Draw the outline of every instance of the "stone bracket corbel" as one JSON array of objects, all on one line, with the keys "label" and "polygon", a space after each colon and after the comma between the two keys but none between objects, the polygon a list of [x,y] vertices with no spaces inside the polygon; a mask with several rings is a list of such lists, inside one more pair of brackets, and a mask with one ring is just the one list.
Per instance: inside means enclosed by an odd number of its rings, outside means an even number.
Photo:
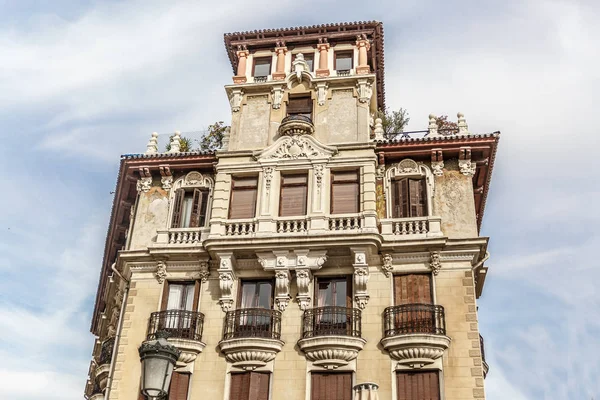
[{"label": "stone bracket corbel", "polygon": [[157,269],[154,275],[155,275],[156,279],[157,279],[158,283],[162,285],[166,279],[168,274],[167,273],[167,269],[166,262],[162,260],[158,260],[160,261],[157,261]]},{"label": "stone bracket corbel", "polygon": [[241,109],[240,108],[244,94],[243,90],[239,88],[234,88],[229,95],[230,104],[232,112],[237,112]]},{"label": "stone bracket corbel", "polygon": [[390,277],[393,271],[393,259],[392,255],[388,254],[384,254],[382,257],[382,271],[386,277]]},{"label": "stone bracket corbel", "polygon": [[359,308],[364,310],[370,298],[368,292],[367,285],[370,278],[367,261],[367,254],[365,249],[351,248],[354,260],[353,266],[354,270],[354,298]]},{"label": "stone bracket corbel", "polygon": [[283,85],[274,85],[271,90],[272,102],[272,108],[275,109],[280,109],[284,93],[284,90]]},{"label": "stone bracket corbel", "polygon": [[209,265],[208,261],[200,261],[200,270],[198,273],[198,279],[200,279],[202,283],[203,282],[207,282],[208,279],[210,275]]},{"label": "stone bracket corbel", "polygon": [[443,176],[443,170],[444,166],[443,155],[442,149],[437,148],[439,149],[432,149],[431,152],[431,167],[432,171],[435,176]]},{"label": "stone bracket corbel", "polygon": [[152,185],[152,176],[149,170],[149,168],[145,167],[140,167],[139,169],[140,179],[137,180],[136,188],[138,192],[142,192],[147,193],[150,189]]},{"label": "stone bracket corbel", "polygon": [[318,82],[317,84],[316,82],[317,102],[319,106],[324,106],[327,98],[328,88],[328,83],[326,82]]},{"label": "stone bracket corbel", "polygon": [[471,159],[471,148],[467,146],[468,147],[461,147],[459,151],[459,169],[462,174],[466,176],[474,176],[476,169],[476,165]]},{"label": "stone bracket corbel", "polygon": [[357,90],[359,102],[364,103],[368,103],[371,99],[373,93],[372,84],[368,79],[358,79],[356,87],[357,87]]},{"label": "stone bracket corbel", "polygon": [[311,292],[310,288],[312,280],[312,274],[310,269],[306,267],[301,268],[296,268],[296,281],[298,292],[296,298],[300,308],[303,312],[310,307],[311,303]]},{"label": "stone bracket corbel", "polygon": [[233,295],[233,287],[236,277],[233,268],[234,258],[233,253],[221,253],[217,255],[219,262],[219,269],[218,267],[220,292],[219,304],[224,312],[230,311],[233,307],[234,300]]},{"label": "stone bracket corbel", "polygon": [[429,265],[433,274],[434,275],[438,275],[440,270],[442,266],[441,263],[441,259],[440,252],[436,251],[434,252],[430,252],[430,261]]},{"label": "stone bracket corbel", "polygon": [[169,165],[160,165],[159,167],[159,171],[161,176],[161,180],[162,188],[165,190],[170,190],[172,187],[173,181],[173,177]]},{"label": "stone bracket corbel", "polygon": [[288,305],[291,298],[290,293],[290,284],[291,276],[289,270],[285,267],[283,268],[277,268],[275,274],[276,281],[275,282],[275,303],[277,308],[282,312],[286,309]]}]

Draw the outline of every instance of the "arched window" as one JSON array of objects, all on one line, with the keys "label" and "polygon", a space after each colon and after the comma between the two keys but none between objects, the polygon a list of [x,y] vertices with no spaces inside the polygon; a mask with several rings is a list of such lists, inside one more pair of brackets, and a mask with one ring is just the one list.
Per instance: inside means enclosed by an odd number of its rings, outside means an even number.
[{"label": "arched window", "polygon": [[432,214],[433,176],[430,170],[425,165],[417,163],[410,159],[405,159],[386,170],[386,192],[387,214],[389,218],[410,218],[430,216]]},{"label": "arched window", "polygon": [[171,192],[171,201],[170,228],[187,228],[202,227],[206,226],[210,216],[208,215],[211,207],[212,199],[213,180],[196,171],[192,171],[185,176],[174,183]]}]

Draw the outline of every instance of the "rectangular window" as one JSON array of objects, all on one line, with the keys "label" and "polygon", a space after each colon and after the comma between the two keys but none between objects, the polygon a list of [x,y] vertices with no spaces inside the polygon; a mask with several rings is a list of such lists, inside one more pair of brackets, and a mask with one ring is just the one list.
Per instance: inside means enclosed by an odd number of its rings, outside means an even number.
[{"label": "rectangular window", "polygon": [[439,373],[438,371],[424,371],[414,372],[397,372],[397,391],[398,395],[397,400],[440,400]]},{"label": "rectangular window", "polygon": [[229,400],[268,400],[269,396],[269,389],[270,373],[248,372],[245,373],[232,373],[231,376],[230,391]]},{"label": "rectangular window", "polygon": [[336,51],[334,61],[334,67],[336,71],[350,71],[353,67],[353,51]]},{"label": "rectangular window", "polygon": [[174,283],[176,282],[166,282],[165,288],[166,300],[163,296],[163,310],[182,310],[193,311],[193,307],[195,299],[195,288],[196,284],[192,282]]},{"label": "rectangular window", "polygon": [[196,327],[196,321],[190,313],[176,311],[197,311],[199,298],[199,281],[193,282],[174,282],[165,281],[161,306],[162,311],[170,310],[158,321],[159,330],[165,330],[169,331],[175,336],[192,334]]},{"label": "rectangular window", "polygon": [[311,372],[311,400],[352,400],[352,373],[323,373]]},{"label": "rectangular window", "polygon": [[[431,275],[427,274],[394,275],[394,297],[395,305],[417,305],[422,304],[429,305],[433,304],[433,299]],[[395,328],[403,333],[427,333],[436,332],[436,317],[431,308],[422,306],[414,306],[408,308],[404,312],[396,314],[394,322]]]},{"label": "rectangular window", "polygon": [[241,281],[241,300],[240,302],[241,308],[257,308],[272,309],[273,284],[272,281]]},{"label": "rectangular window", "polygon": [[[311,72],[313,71],[314,61],[314,53],[306,53],[308,54],[302,53],[305,61],[308,65],[310,73]],[[293,54],[292,57],[292,62],[294,62],[296,58],[296,54]]]},{"label": "rectangular window", "polygon": [[312,119],[313,103],[311,96],[302,96],[300,97],[293,97],[289,98],[287,108],[287,116],[294,115],[303,115],[308,117]]},{"label": "rectangular window", "polygon": [[359,212],[360,190],[359,173],[356,171],[340,171],[332,172],[331,181],[331,214],[346,214],[357,213]]},{"label": "rectangular window", "polygon": [[302,216],[306,215],[307,207],[308,179],[308,175],[303,174],[301,175],[282,175],[281,180],[280,205],[279,210],[279,215],[283,217],[290,216]]},{"label": "rectangular window", "polygon": [[233,219],[254,218],[256,210],[257,194],[258,177],[238,177],[232,179],[232,183],[230,203],[229,214],[229,219]]},{"label": "rectangular window", "polygon": [[393,201],[392,218],[406,218],[427,216],[427,209],[425,179],[421,179],[403,178],[392,182],[392,195]]},{"label": "rectangular window", "polygon": [[168,400],[188,400],[188,393],[190,377],[190,374],[182,373],[174,371],[172,375],[171,381],[169,389]]},{"label": "rectangular window", "polygon": [[184,189],[178,189],[175,194],[171,228],[203,227],[206,223],[206,218],[208,198],[208,191],[201,189],[186,190]]},{"label": "rectangular window", "polygon": [[261,57],[259,58],[254,58],[254,62],[253,75],[255,77],[267,77],[271,72],[271,65],[272,57]]},{"label": "rectangular window", "polygon": [[352,307],[351,290],[351,281],[350,277],[341,277],[337,278],[317,278],[317,306],[320,307],[329,306]]},{"label": "rectangular window", "polygon": [[352,308],[351,285],[351,276],[333,278],[317,278],[316,282],[315,291],[316,301],[317,307],[335,307],[317,310],[314,316],[313,327],[315,335],[324,334],[352,335],[353,327],[353,320],[351,316],[349,317],[347,308]]}]

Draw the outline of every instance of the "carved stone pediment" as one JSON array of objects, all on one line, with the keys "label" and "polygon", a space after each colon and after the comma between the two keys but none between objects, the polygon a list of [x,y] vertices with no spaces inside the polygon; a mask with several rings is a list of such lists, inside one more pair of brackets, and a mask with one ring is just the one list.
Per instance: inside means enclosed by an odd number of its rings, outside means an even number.
[{"label": "carved stone pediment", "polygon": [[309,135],[295,135],[291,136],[284,136],[279,138],[270,146],[260,151],[254,153],[254,158],[261,162],[278,162],[284,160],[324,160],[328,159],[338,152],[336,147],[324,145]]}]

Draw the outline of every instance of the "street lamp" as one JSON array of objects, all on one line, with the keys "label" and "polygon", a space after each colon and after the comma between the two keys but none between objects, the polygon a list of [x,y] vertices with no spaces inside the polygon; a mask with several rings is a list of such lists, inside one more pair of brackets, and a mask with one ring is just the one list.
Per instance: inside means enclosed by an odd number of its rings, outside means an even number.
[{"label": "street lamp", "polygon": [[169,344],[166,338],[168,334],[164,332],[157,332],[155,340],[147,341],[143,342],[138,350],[142,366],[142,378],[141,391],[150,400],[160,399],[167,395],[172,374],[175,364],[181,352],[174,346]]}]

